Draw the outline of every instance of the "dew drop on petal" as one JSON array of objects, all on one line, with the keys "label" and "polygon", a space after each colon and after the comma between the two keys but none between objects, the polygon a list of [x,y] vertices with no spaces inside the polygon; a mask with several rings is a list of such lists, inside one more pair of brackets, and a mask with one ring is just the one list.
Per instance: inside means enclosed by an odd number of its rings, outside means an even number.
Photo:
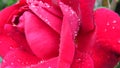
[{"label": "dew drop on petal", "polygon": [[114,25],[116,23],[118,22],[115,20],[113,20]]},{"label": "dew drop on petal", "polygon": [[50,5],[48,3],[44,3],[47,8],[50,8]]},{"label": "dew drop on petal", "polygon": [[22,60],[18,59],[16,60],[19,62]]},{"label": "dew drop on petal", "polygon": [[107,32],[107,31],[106,27],[104,31]]},{"label": "dew drop on petal", "polygon": [[12,63],[11,61],[11,65],[14,65],[13,61]]},{"label": "dew drop on petal", "polygon": [[119,45],[120,44],[120,40],[118,40]]},{"label": "dew drop on petal", "polygon": [[48,68],[53,68],[49,66]]},{"label": "dew drop on petal", "polygon": [[76,61],[77,63],[81,62],[81,59],[79,58],[78,57]]},{"label": "dew drop on petal", "polygon": [[115,29],[114,25],[112,28],[113,29]]},{"label": "dew drop on petal", "polygon": [[107,22],[107,26],[111,25],[109,24],[111,23]]}]

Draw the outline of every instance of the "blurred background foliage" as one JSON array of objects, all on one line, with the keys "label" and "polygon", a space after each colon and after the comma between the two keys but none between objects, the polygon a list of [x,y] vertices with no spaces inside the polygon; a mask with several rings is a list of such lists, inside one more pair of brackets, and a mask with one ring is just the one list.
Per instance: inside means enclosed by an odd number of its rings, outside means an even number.
[{"label": "blurred background foliage", "polygon": [[0,0],[0,10],[6,7],[11,5],[16,2],[18,1],[16,0]]},{"label": "blurred background foliage", "polygon": [[[95,10],[96,9],[100,7],[105,7],[115,11],[116,12],[120,15],[120,0],[96,0],[95,6]],[[1,10],[6,7],[11,5],[17,2],[17,0],[0,0],[0,10]],[[116,64],[117,65],[113,68],[120,68],[120,63]],[[0,61],[1,63],[2,59],[0,56]]]}]

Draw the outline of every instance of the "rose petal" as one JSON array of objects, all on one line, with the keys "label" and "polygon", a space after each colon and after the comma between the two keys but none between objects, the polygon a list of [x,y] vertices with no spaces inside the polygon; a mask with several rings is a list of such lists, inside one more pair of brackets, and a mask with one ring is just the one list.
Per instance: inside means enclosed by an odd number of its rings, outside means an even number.
[{"label": "rose petal", "polygon": [[[63,19],[63,21],[61,33],[61,37],[60,42],[61,40],[60,45],[60,50],[58,51],[60,51],[59,55],[58,66],[60,68],[70,68],[71,65],[74,57],[75,48],[75,44],[74,39],[79,28],[79,24],[78,19],[79,19],[74,11],[68,6],[61,2],[60,5],[62,11],[64,16]],[[69,43],[68,41],[69,39]]]},{"label": "rose petal", "polygon": [[4,57],[6,54],[8,52],[12,49],[18,47],[17,43],[11,38],[8,36],[4,35],[0,35],[0,56]]},{"label": "rose petal", "polygon": [[[51,14],[56,16],[62,18],[62,16],[63,16],[59,6],[58,5],[57,3],[56,5],[56,1],[58,0],[52,0],[49,2],[48,3],[49,0],[45,1],[43,0],[37,1],[39,0],[33,0],[35,1],[28,0],[27,3],[28,1],[28,5],[34,4],[40,7],[41,7],[47,11],[51,13]],[[52,4],[52,2],[53,2],[53,3]]]},{"label": "rose petal", "polygon": [[41,62],[35,65],[32,65],[31,68],[57,68],[57,65],[58,57],[56,57],[49,60],[45,61],[39,61]]},{"label": "rose petal", "polygon": [[120,44],[120,34],[119,36],[120,32],[120,26],[119,28],[120,24],[120,18],[117,13],[116,13],[111,10],[104,8],[99,8],[101,9],[97,9],[95,13],[95,17],[96,27],[96,31],[97,39],[96,39],[98,43],[99,41],[99,43],[104,45],[101,45],[111,50],[117,52],[115,53],[120,53],[120,46],[119,48]]},{"label": "rose petal", "polygon": [[0,30],[1,32],[3,28],[5,23],[11,23],[12,17],[12,16],[18,12],[18,5],[14,4],[16,5],[13,5],[4,9],[1,11],[0,12]]},{"label": "rose petal", "polygon": [[79,17],[81,17],[81,13],[80,4],[79,0],[58,0],[58,1],[63,3],[69,6],[76,12]]},{"label": "rose petal", "polygon": [[97,68],[114,68],[114,67],[118,62],[119,55],[114,52],[110,51],[110,50],[103,47],[103,45],[98,42],[97,42],[91,51],[91,56],[94,62],[94,67]]},{"label": "rose petal", "polygon": [[37,64],[39,60],[38,58],[33,55],[30,54],[24,51],[17,49],[15,50],[13,50],[8,53],[7,54],[3,59],[2,66],[2,68],[8,67],[8,66],[12,68],[12,67],[16,67],[19,66],[17,67],[21,66],[19,67],[26,66],[34,64]]},{"label": "rose petal", "polygon": [[5,24],[5,25],[4,29],[6,30],[4,30],[8,36],[12,38],[19,46],[19,48],[23,49],[29,52],[32,52],[26,40],[25,35],[25,34],[21,32],[16,28],[18,27],[15,27],[9,24]]},{"label": "rose petal", "polygon": [[47,24],[57,32],[60,33],[61,30],[62,20],[58,17],[52,14],[44,9],[40,6],[33,3],[34,4],[29,5],[29,7],[38,17],[44,21],[44,23],[46,23]]},{"label": "rose petal", "polygon": [[94,63],[91,56],[88,54],[84,52],[80,52],[77,50],[75,54],[74,60],[72,64],[71,68],[94,68]]},{"label": "rose petal", "polygon": [[58,34],[53,30],[45,23],[36,16],[29,12],[25,12],[25,18],[24,16],[25,20],[25,32],[27,40],[32,50],[39,58],[46,59],[54,57],[58,55],[59,41],[59,34]]},{"label": "rose petal", "polygon": [[79,0],[81,12],[81,16],[82,20],[81,18],[82,23],[81,26],[82,30],[85,30],[83,31],[88,32],[94,29],[95,27],[94,22],[93,18],[94,20],[93,15],[93,11],[95,0]]}]

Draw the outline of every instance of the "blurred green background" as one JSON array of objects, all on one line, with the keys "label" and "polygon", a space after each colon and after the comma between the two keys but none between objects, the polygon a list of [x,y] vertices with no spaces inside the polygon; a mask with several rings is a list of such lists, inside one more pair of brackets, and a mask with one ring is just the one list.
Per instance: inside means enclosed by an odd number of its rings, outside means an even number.
[{"label": "blurred green background", "polygon": [[[96,0],[95,7],[95,9],[99,7],[106,7],[117,12],[119,15],[120,13],[120,0]],[[2,10],[2,9],[15,3],[16,2],[18,1],[16,0],[0,0],[0,10]],[[117,64],[116,64],[115,68],[120,68],[120,63],[119,63]],[[0,56],[0,61],[1,63],[2,59]]]},{"label": "blurred green background", "polygon": [[16,0],[0,0],[0,10],[6,7],[7,6],[9,6],[18,1]]}]

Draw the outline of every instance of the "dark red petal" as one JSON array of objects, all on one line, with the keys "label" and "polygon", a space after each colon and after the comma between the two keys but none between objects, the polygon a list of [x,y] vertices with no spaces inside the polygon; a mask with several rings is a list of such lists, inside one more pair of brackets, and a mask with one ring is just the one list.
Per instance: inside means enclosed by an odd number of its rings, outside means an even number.
[{"label": "dark red petal", "polygon": [[119,55],[114,52],[110,51],[110,50],[103,47],[103,45],[98,42],[97,42],[91,51],[91,56],[94,62],[94,67],[97,68],[114,68],[115,66],[118,62]]},{"label": "dark red petal", "polygon": [[57,68],[57,65],[58,57],[57,57],[50,59],[46,61],[39,61],[41,62],[35,65],[32,65],[31,68]]},{"label": "dark red petal", "polygon": [[95,0],[79,0],[81,12],[81,14],[82,20],[81,18],[82,23],[81,26],[82,24],[82,29],[86,32],[88,32],[94,29],[95,27],[93,17],[93,11]]},{"label": "dark red petal", "polygon": [[8,36],[4,35],[0,35],[0,56],[4,57],[6,54],[8,52],[12,49],[18,47],[17,43],[11,38]]},{"label": "dark red petal", "polygon": [[73,9],[69,7],[61,2],[60,5],[61,8],[64,16],[63,19],[63,21],[61,33],[61,37],[60,42],[61,40],[60,44],[60,48],[59,52],[60,50],[58,64],[58,68],[70,68],[71,65],[74,57],[75,47],[74,39],[77,34],[76,34],[79,28],[79,24],[78,19],[79,19],[76,14],[73,10]]},{"label": "dark red petal", "polygon": [[57,56],[58,55],[59,41],[59,34],[58,34],[53,30],[45,23],[35,15],[33,15],[33,14],[29,12],[25,12],[24,15],[25,15],[24,19],[25,17],[25,32],[27,40],[32,50],[39,58],[46,59]]},{"label": "dark red petal", "polygon": [[94,68],[94,63],[92,57],[88,54],[84,52],[80,52],[77,50],[75,54],[74,60],[72,64],[71,68]]},{"label": "dark red petal", "polygon": [[76,39],[76,43],[78,44],[76,48],[80,51],[85,52],[89,52],[93,46],[96,40],[95,30],[92,31],[87,33],[81,30],[78,32],[78,35]]},{"label": "dark red petal", "polygon": [[111,10],[104,8],[99,8],[101,9],[97,9],[95,13],[95,17],[96,27],[96,32],[97,40],[96,38],[97,42],[99,42],[103,46],[113,51],[115,51],[115,52],[120,54],[120,19],[119,15]]},{"label": "dark red petal", "polygon": [[29,7],[38,17],[44,21],[44,23],[46,23],[47,24],[57,32],[60,33],[61,30],[62,20],[58,17],[44,9],[43,8],[41,5],[40,7],[41,3],[38,5],[37,5],[33,3],[30,5],[29,6]]},{"label": "dark red petal", "polygon": [[15,50],[13,50],[8,53],[7,54],[3,59],[2,64],[2,68],[4,68],[8,66],[12,67],[16,67],[19,66],[17,67],[21,66],[19,67],[26,66],[34,64],[37,64],[39,60],[37,57],[24,51],[17,49]]}]

